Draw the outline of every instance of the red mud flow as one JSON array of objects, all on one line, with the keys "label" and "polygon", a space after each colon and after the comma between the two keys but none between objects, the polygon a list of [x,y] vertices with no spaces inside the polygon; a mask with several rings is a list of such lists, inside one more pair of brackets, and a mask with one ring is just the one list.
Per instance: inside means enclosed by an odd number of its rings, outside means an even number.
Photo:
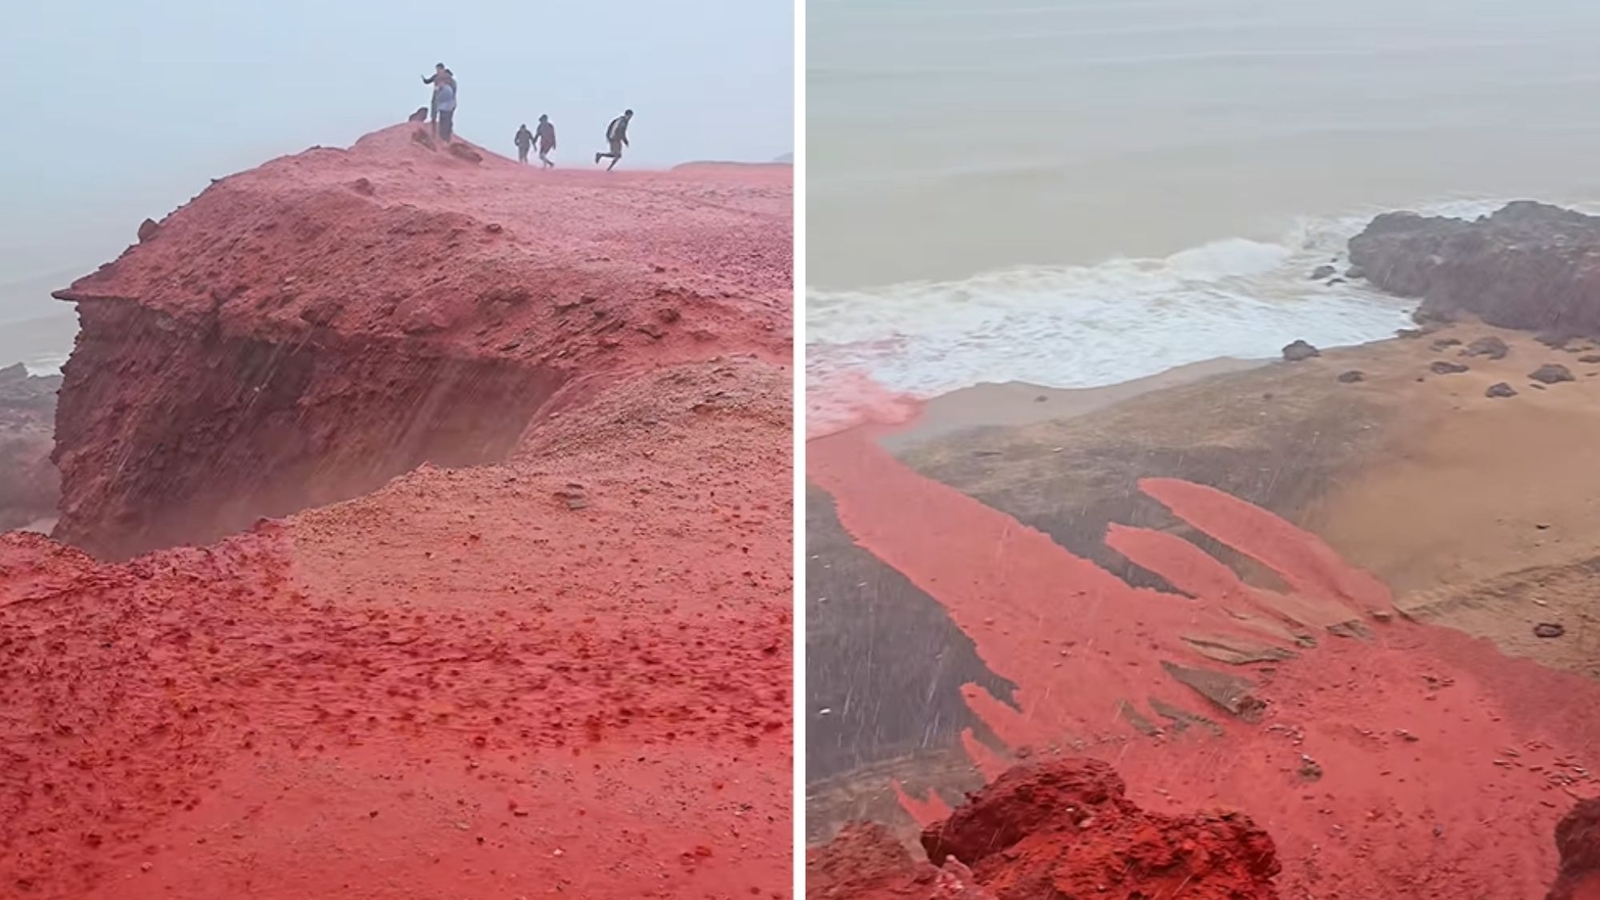
[{"label": "red mud flow", "polygon": [[1279,868],[1271,838],[1240,814],[1173,816],[1144,812],[1126,798],[1123,783],[1109,765],[1094,760],[1065,759],[1038,765],[1015,767],[975,794],[947,820],[928,825],[920,839],[928,859],[942,861],[938,869],[928,862],[917,863],[880,825],[850,825],[833,842],[807,855],[807,896],[814,900],[969,897],[973,900],[1027,900],[1044,897],[1103,897],[1109,900],[1184,897],[1194,900],[1277,900],[1272,880]]},{"label": "red mud flow", "polygon": [[[999,747],[962,735],[970,757],[992,782],[1018,760],[1087,756],[1108,761],[1127,781],[1130,799],[1148,810],[1233,809],[1272,836],[1283,868],[1277,886],[1285,898],[1543,898],[1557,871],[1555,824],[1579,800],[1600,792],[1592,774],[1600,762],[1600,684],[1503,656],[1489,643],[1397,617],[1381,582],[1345,563],[1324,542],[1277,517],[1212,488],[1170,479],[1147,479],[1139,488],[1195,528],[1275,572],[1288,589],[1282,593],[1246,585],[1230,568],[1176,534],[1117,526],[1105,537],[1111,547],[1181,590],[1182,595],[1135,588],[995,509],[910,470],[877,445],[872,428],[858,428],[808,443],[807,477],[834,497],[840,521],[859,543],[943,604],[994,673],[1019,685],[1010,704],[968,684],[966,701],[998,738]],[[950,814],[939,797],[904,796],[905,808],[926,825]],[[1216,661],[1217,653],[1258,654],[1261,661],[1230,666]],[[1162,899],[1200,895],[1165,889],[1144,894]]]},{"label": "red mud flow", "polygon": [[220,181],[154,228],[120,259],[60,295],[78,303],[82,328],[60,398],[56,457],[64,478],[60,544],[34,535],[0,535],[0,896],[26,898],[781,897],[791,885],[791,190],[787,169],[704,166],[680,173],[544,173],[483,153],[478,161],[428,148],[404,125],[368,136],[347,150],[317,148]]}]

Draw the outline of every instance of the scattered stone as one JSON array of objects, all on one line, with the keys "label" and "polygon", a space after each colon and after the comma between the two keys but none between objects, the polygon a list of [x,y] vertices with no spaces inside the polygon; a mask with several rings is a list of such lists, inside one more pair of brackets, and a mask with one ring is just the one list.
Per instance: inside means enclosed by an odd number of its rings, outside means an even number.
[{"label": "scattered stone", "polygon": [[1431,363],[1430,369],[1434,374],[1443,375],[1460,373],[1468,371],[1468,366],[1461,364],[1442,360]]},{"label": "scattered stone", "polygon": [[1527,376],[1534,381],[1546,384],[1575,381],[1575,377],[1565,366],[1558,364],[1545,364]]},{"label": "scattered stone", "polygon": [[408,122],[415,123],[426,122],[428,115],[428,107],[420,107],[409,116]]},{"label": "scattered stone", "polygon": [[1517,391],[1504,381],[1490,386],[1485,392],[1485,396],[1491,398],[1507,398],[1517,396]]},{"label": "scattered stone", "polygon": [[1456,338],[1442,338],[1434,341],[1431,346],[1434,351],[1441,351],[1450,347],[1459,345],[1463,342]]},{"label": "scattered stone", "polygon": [[369,179],[362,177],[352,183],[351,187],[355,192],[364,196],[374,196],[375,190]]},{"label": "scattered stone", "polygon": [[1539,623],[1534,626],[1533,631],[1534,635],[1539,638],[1548,639],[1558,638],[1563,636],[1565,632],[1563,625],[1555,623]]},{"label": "scattered stone", "polygon": [[1566,348],[1568,343],[1571,339],[1570,336],[1556,333],[1546,333],[1535,336],[1535,340],[1544,345],[1552,349],[1560,350]]},{"label": "scattered stone", "polygon": [[492,234],[500,234],[503,230],[503,226],[498,223],[490,223],[484,227],[486,231]]},{"label": "scattered stone", "polygon": [[1317,267],[1310,276],[1312,280],[1321,280],[1329,278],[1335,275],[1338,272],[1335,266],[1325,264]]},{"label": "scattered stone", "polygon": [[154,238],[160,229],[160,225],[152,219],[146,218],[140,225],[137,231],[137,238],[140,243],[146,242]]},{"label": "scattered stone", "polygon": [[1588,364],[1600,363],[1600,354],[1590,354],[1579,357],[1578,362]]},{"label": "scattered stone", "polygon": [[1547,389],[1545,385],[1537,383],[1528,385],[1530,388],[1538,390],[1543,391]]},{"label": "scattered stone", "polygon": [[1345,277],[1352,280],[1366,279],[1367,275],[1365,269],[1359,266],[1350,266],[1345,273]]},{"label": "scattered stone", "polygon": [[1325,282],[1329,286],[1335,286],[1341,284],[1346,283],[1346,279],[1338,277],[1334,277]]},{"label": "scattered stone", "polygon": [[1364,373],[1359,370],[1348,370],[1338,375],[1336,380],[1342,383],[1354,383],[1364,381],[1365,378]]},{"label": "scattered stone", "polygon": [[1324,774],[1322,767],[1317,763],[1308,755],[1302,754],[1301,760],[1301,764],[1298,771],[1299,776],[1308,781],[1318,781]]},{"label": "scattered stone", "polygon": [[1320,356],[1320,350],[1303,340],[1297,340],[1282,349],[1283,358],[1288,361],[1300,361],[1310,358]]},{"label": "scattered stone", "polygon": [[1418,339],[1425,335],[1427,331],[1423,329],[1413,328],[1405,328],[1396,330],[1396,336],[1402,339]]},{"label": "scattered stone", "polygon": [[1493,335],[1473,340],[1462,352],[1462,356],[1476,357],[1481,356],[1493,360],[1503,359],[1509,353],[1509,348],[1503,340]]}]

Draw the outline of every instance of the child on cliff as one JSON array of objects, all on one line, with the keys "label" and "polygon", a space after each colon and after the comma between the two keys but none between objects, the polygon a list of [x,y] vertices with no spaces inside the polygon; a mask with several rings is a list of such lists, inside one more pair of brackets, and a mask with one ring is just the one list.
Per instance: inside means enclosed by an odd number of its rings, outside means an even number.
[{"label": "child on cliff", "polygon": [[524,123],[514,136],[514,142],[518,152],[518,162],[527,165],[529,153],[533,143],[534,136]]},{"label": "child on cliff", "polygon": [[612,170],[622,157],[622,148],[629,145],[627,137],[627,129],[634,112],[628,108],[623,115],[612,120],[606,131],[606,139],[609,145],[609,152],[595,153],[595,164],[598,165],[601,159],[609,157],[612,161],[608,167],[608,171]]},{"label": "child on cliff", "polygon": [[541,115],[536,133],[539,146],[538,156],[545,169],[554,167],[554,163],[549,160],[547,154],[556,147],[556,139],[555,130],[547,115]]}]

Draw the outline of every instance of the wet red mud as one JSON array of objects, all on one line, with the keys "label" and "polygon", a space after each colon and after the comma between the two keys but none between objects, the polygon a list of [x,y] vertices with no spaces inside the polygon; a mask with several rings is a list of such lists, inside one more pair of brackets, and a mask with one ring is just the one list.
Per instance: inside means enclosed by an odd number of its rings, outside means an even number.
[{"label": "wet red mud", "polygon": [[[372,135],[347,151],[318,149],[218,183],[111,267],[74,287],[84,326],[63,390],[64,536],[124,562],[107,562],[38,535],[0,535],[0,896],[26,898],[784,897],[792,881],[791,549],[788,178],[782,171],[649,173],[613,180],[572,172],[548,181],[491,154],[478,166],[431,153],[398,128]],[[484,440],[461,422],[492,421],[517,385],[544,392],[492,457],[449,469],[425,452],[362,469],[385,423],[453,406],[425,446]],[[416,393],[417,377],[453,372],[467,385],[444,398]],[[226,351],[248,344],[280,364],[244,371]],[[293,513],[227,533],[234,520],[276,511]],[[319,487],[286,499],[307,472]]]},{"label": "wet red mud", "polygon": [[[872,428],[859,428],[809,442],[807,476],[834,497],[840,520],[856,541],[943,604],[993,672],[1018,684],[1012,706],[969,684],[965,700],[1003,745],[987,748],[969,732],[962,737],[974,762],[991,781],[1016,761],[1085,755],[1108,761],[1127,780],[1131,800],[1148,809],[1237,809],[1274,839],[1283,868],[1277,886],[1285,898],[1541,898],[1557,871],[1554,825],[1577,800],[1600,792],[1591,775],[1600,755],[1600,684],[1503,656],[1489,643],[1397,617],[1381,582],[1343,562],[1321,541],[1267,512],[1208,487],[1166,479],[1147,479],[1139,488],[1191,525],[1270,569],[1289,587],[1286,594],[1246,585],[1227,567],[1176,535],[1115,526],[1107,544],[1188,595],[1134,588],[996,510],[910,470],[877,445]],[[1281,660],[1230,667],[1199,653],[1198,644],[1273,651]],[[906,797],[905,808],[925,824],[949,814],[938,797]]]}]

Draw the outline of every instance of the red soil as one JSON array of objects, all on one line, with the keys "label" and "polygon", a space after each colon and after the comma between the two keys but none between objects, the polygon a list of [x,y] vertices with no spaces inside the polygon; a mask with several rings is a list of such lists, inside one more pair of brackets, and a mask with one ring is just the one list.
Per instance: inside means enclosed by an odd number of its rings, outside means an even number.
[{"label": "red soil", "polygon": [[813,898],[960,897],[1029,900],[1042,897],[1103,897],[1109,900],[1276,900],[1272,879],[1279,869],[1271,839],[1245,817],[1234,814],[1171,816],[1145,812],[1126,799],[1124,783],[1108,765],[1092,760],[1072,759],[1010,769],[945,820],[928,826],[921,839],[928,858],[944,861],[937,872],[928,862],[915,863],[881,826],[851,826],[832,842],[808,855],[807,894]]},{"label": "red soil", "polygon": [[[1275,838],[1283,865],[1280,887],[1288,897],[1390,898],[1538,897],[1547,889],[1558,861],[1549,837],[1562,810],[1598,788],[1590,774],[1600,762],[1600,684],[1502,656],[1492,646],[1452,631],[1393,618],[1384,586],[1340,560],[1323,542],[1277,517],[1211,488],[1167,479],[1146,480],[1140,488],[1190,524],[1276,572],[1294,591],[1289,596],[1244,585],[1229,568],[1176,535],[1118,526],[1106,538],[1112,547],[1189,594],[1184,596],[1134,588],[996,510],[906,468],[876,444],[872,429],[855,429],[808,444],[807,476],[834,496],[840,520],[859,542],[944,605],[994,672],[1018,684],[1012,706],[969,684],[967,702],[1004,744],[994,749],[965,734],[972,759],[993,779],[1015,758],[1063,753],[1109,759],[1128,780],[1138,804],[1241,809]],[[1226,668],[1201,657],[1183,636],[1240,639],[1292,652],[1289,660],[1223,672],[1248,679],[1227,696],[1245,716],[1237,718],[1172,677],[1163,662],[1211,672]],[[911,799],[906,808],[926,823],[941,815],[942,803]],[[1366,637],[1335,637],[1325,626],[1355,621]],[[1288,639],[1292,632],[1314,636],[1317,646],[1303,649]]]},{"label": "red soil", "polygon": [[[786,170],[718,170],[679,174],[540,173],[488,155],[480,166],[426,150],[404,126],[367,137],[348,151],[317,149],[217,183],[112,266],[72,287],[84,325],[63,391],[59,449],[66,497],[61,536],[114,556],[214,536],[254,516],[352,495],[196,548],[160,550],[114,565],[35,536],[0,538],[0,897],[782,897],[791,884],[790,189]],[[484,464],[448,470],[425,464],[440,457]],[[381,458],[388,439],[415,452]],[[450,393],[430,394],[429,382],[454,378]],[[240,347],[260,358],[241,368]]]}]

